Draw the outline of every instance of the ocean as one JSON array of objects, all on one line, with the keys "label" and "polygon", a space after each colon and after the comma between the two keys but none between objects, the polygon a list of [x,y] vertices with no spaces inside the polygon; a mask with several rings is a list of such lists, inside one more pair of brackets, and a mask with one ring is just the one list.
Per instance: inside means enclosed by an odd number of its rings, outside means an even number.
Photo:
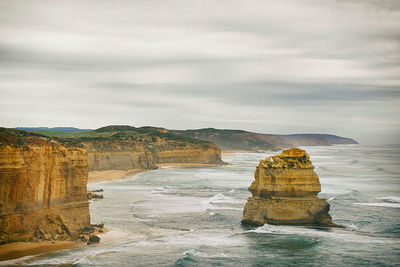
[{"label": "ocean", "polygon": [[172,167],[144,172],[132,178],[89,185],[89,189],[104,189],[104,199],[90,202],[92,223],[103,223],[110,231],[103,235],[104,243],[75,249],[20,259],[8,262],[20,265],[110,266],[318,266],[400,266],[400,146],[335,145],[326,147],[301,147],[309,153],[321,182],[322,190],[318,197],[327,199],[331,206],[330,212],[334,223],[342,225],[346,228],[329,228],[265,225],[261,227],[243,227],[240,223],[244,206],[250,194],[247,188],[253,180],[253,175],[259,160],[276,153],[242,153],[226,154],[222,160],[231,164],[217,167],[187,168]]}]

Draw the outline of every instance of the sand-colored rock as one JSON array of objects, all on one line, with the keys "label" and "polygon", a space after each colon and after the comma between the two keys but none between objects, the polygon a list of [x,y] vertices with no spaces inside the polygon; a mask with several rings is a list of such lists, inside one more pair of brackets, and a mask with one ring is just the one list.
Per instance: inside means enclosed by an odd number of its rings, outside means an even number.
[{"label": "sand-colored rock", "polygon": [[252,194],[247,203],[244,210],[242,224],[264,225],[264,223],[275,224],[314,225],[335,226],[331,221],[331,216],[328,214],[330,207],[326,200],[318,198],[317,195],[321,190],[321,186],[317,175],[307,153],[303,150],[295,148],[284,151],[280,154],[261,160],[255,171],[255,179],[249,188]]},{"label": "sand-colored rock", "polygon": [[87,188],[88,170],[87,153],[84,148],[66,145],[53,139],[15,130],[0,128],[0,243],[23,241],[54,240],[75,240],[79,238],[81,228],[90,227],[90,219],[87,196]]},{"label": "sand-colored rock", "polygon": [[212,144],[205,146],[190,144],[182,142],[176,142],[170,141],[166,144],[165,140],[160,139],[154,141],[151,146],[143,147],[137,141],[99,141],[83,142],[84,147],[88,150],[88,161],[89,171],[119,170],[142,169],[153,169],[157,168],[156,164],[172,163],[213,164],[219,164],[223,163],[221,159],[221,152],[219,148]]}]

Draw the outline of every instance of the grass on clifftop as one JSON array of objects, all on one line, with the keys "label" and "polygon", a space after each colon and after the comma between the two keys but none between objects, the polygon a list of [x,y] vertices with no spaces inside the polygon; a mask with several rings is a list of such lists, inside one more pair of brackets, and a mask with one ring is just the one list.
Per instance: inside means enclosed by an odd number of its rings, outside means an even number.
[{"label": "grass on clifftop", "polygon": [[48,135],[41,133],[35,132],[31,132],[22,130],[7,128],[0,127],[0,145],[14,145],[22,147],[27,146],[33,144],[39,145],[48,144],[53,144],[58,143],[66,146],[73,147],[82,147],[82,144],[73,140],[70,140]]},{"label": "grass on clifftop", "polygon": [[207,146],[213,144],[208,141],[199,140],[194,138],[187,137],[180,134],[163,128],[149,127],[147,126],[138,128],[130,126],[121,126],[108,126],[104,127],[91,131],[73,132],[51,131],[38,131],[37,133],[52,137],[74,141],[78,142],[91,141],[112,141],[135,140],[139,141],[143,138],[154,137],[158,137],[163,139],[187,143]]}]

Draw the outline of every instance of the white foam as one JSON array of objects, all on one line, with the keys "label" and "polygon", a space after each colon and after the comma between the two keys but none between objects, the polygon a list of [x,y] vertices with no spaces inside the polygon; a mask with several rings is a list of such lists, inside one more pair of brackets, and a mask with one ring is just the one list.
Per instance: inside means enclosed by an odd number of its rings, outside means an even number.
[{"label": "white foam", "polygon": [[359,228],[359,227],[352,223],[348,224],[346,224],[342,225],[346,227],[345,228],[350,230],[353,231],[358,230]]},{"label": "white foam", "polygon": [[336,197],[332,197],[327,200],[330,201],[337,199],[336,198]]},{"label": "white foam", "polygon": [[198,251],[194,249],[191,249],[184,252],[183,251],[183,255],[187,256],[191,256],[192,255],[196,257],[203,258],[228,258],[229,256],[223,253],[214,254],[210,254],[212,255],[202,252]]},{"label": "white foam", "polygon": [[400,197],[386,196],[388,197],[382,197],[377,199],[380,199],[386,202],[395,203],[400,203]]},{"label": "white foam", "polygon": [[293,235],[304,236],[314,238],[327,238],[339,240],[343,242],[348,242],[371,243],[389,243],[398,242],[395,240],[390,238],[370,236],[366,235],[357,234],[357,232],[352,232],[346,231],[339,229],[314,229],[305,227],[293,226],[279,226],[266,224],[256,229],[248,231],[248,233],[274,234],[281,235]]},{"label": "white foam", "polygon": [[208,203],[212,204],[223,203],[240,203],[240,201],[231,197],[226,196],[222,194],[216,194],[208,200]]},{"label": "white foam", "polygon": [[211,204],[206,204],[204,205],[203,206],[203,210],[209,211],[210,210],[242,210],[242,208],[238,208],[226,206],[219,206]]},{"label": "white foam", "polygon": [[159,187],[151,191],[151,193],[156,194],[174,194],[178,191],[177,189],[170,186],[161,186],[163,187]]},{"label": "white foam", "polygon": [[19,265],[26,261],[30,260],[38,256],[39,255],[35,255],[33,256],[26,256],[19,258],[10,260],[0,261],[0,266],[6,266],[15,265]]},{"label": "white foam", "polygon": [[400,208],[400,203],[353,203],[356,205],[368,206],[381,207],[398,208]]}]

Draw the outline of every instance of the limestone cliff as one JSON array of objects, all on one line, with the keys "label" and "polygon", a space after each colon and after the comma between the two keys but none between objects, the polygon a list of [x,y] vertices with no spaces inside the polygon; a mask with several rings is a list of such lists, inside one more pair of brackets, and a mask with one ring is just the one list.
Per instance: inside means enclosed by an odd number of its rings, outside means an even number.
[{"label": "limestone cliff", "polygon": [[55,240],[73,240],[79,238],[81,230],[90,226],[90,219],[87,196],[87,186],[88,170],[87,153],[85,149],[81,147],[71,146],[67,143],[45,136],[12,129],[0,128],[0,243],[20,241]]},{"label": "limestone cliff", "polygon": [[255,179],[249,188],[252,194],[244,208],[242,224],[246,224],[263,225],[264,223],[277,224],[314,225],[333,226],[329,212],[330,207],[326,200],[318,198],[317,195],[321,190],[321,186],[317,175],[307,153],[303,150],[297,148],[293,148],[288,150],[283,150],[281,154],[269,157],[264,160],[261,160],[255,171]]},{"label": "limestone cliff", "polygon": [[83,132],[44,132],[44,133],[63,138],[65,140],[82,144],[88,150],[88,159],[89,171],[118,170],[141,169],[151,169],[156,168],[156,164],[161,163],[191,163],[219,164],[223,163],[221,159],[221,151],[215,144],[208,142],[186,137],[163,128],[147,127],[136,128],[129,126],[107,126],[93,131]]}]

